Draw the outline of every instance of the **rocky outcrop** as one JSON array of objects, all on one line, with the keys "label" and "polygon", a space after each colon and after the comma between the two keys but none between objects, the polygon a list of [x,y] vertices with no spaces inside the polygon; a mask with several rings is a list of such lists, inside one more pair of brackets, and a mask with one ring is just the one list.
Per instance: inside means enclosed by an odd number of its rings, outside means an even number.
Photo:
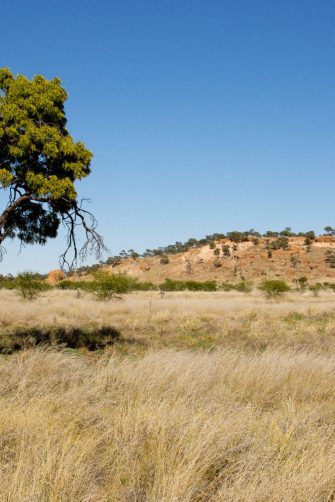
[{"label": "rocky outcrop", "polygon": [[57,269],[49,272],[46,281],[50,284],[55,284],[60,281],[65,279],[66,277],[65,273],[61,270]]}]

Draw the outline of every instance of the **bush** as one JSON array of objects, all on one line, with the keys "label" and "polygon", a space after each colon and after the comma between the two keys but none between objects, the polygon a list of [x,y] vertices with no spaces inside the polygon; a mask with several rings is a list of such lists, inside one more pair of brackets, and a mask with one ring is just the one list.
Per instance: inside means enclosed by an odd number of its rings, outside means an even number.
[{"label": "bush", "polygon": [[304,291],[307,287],[308,283],[308,278],[304,276],[299,278],[294,281],[297,285],[300,291]]},{"label": "bush", "polygon": [[326,288],[331,289],[334,293],[335,291],[335,283],[324,282],[323,285]]},{"label": "bush", "polygon": [[41,281],[39,274],[27,271],[28,272],[23,272],[18,274],[17,278],[15,280],[15,287],[19,292],[24,300],[31,301],[37,298],[41,293],[41,292],[51,288],[47,283]]},{"label": "bush", "polygon": [[11,275],[2,275],[1,273],[0,278],[0,289],[15,289],[16,285],[14,277]]},{"label": "bush", "polygon": [[242,281],[234,284],[230,283],[222,283],[219,288],[221,290],[227,292],[234,290],[239,292],[250,293],[252,290],[252,284],[249,282],[244,280]]},{"label": "bush", "polygon": [[134,290],[139,291],[149,291],[156,290],[158,289],[156,285],[151,282],[134,282]]},{"label": "bush", "polygon": [[290,291],[290,289],[286,282],[281,280],[268,280],[263,282],[257,287],[262,291],[269,297],[274,297],[279,296],[286,292]]},{"label": "bush", "polygon": [[237,291],[245,293],[250,293],[252,290],[252,285],[250,282],[246,281],[242,281],[236,284],[235,283],[234,289]]},{"label": "bush", "polygon": [[95,279],[92,285],[93,287],[93,291],[96,295],[99,300],[106,301],[110,300],[113,297],[118,297],[118,295],[126,293],[131,291],[135,289],[137,281],[123,274],[110,274],[103,272],[99,272],[94,273]]},{"label": "bush", "polygon": [[323,289],[323,285],[321,283],[317,283],[315,284],[310,286],[309,289],[312,292],[313,296],[318,296],[319,292]]},{"label": "bush", "polygon": [[229,257],[230,255],[230,249],[229,245],[225,245],[227,244],[223,245],[222,246],[222,251],[224,256]]},{"label": "bush", "polygon": [[279,238],[272,242],[271,245],[272,250],[284,249],[284,250],[288,249],[289,244],[288,241],[287,237],[279,237]]},{"label": "bush", "polygon": [[329,265],[331,268],[335,268],[335,252],[331,250],[327,250],[325,254],[326,256],[325,260]]},{"label": "bush", "polygon": [[170,279],[165,279],[164,283],[159,286],[160,291],[183,291],[187,290],[192,291],[216,291],[217,289],[216,281],[206,281],[202,282],[198,281],[181,281]]},{"label": "bush", "polygon": [[164,265],[169,264],[169,260],[168,256],[165,255],[161,257],[160,260],[160,264]]}]

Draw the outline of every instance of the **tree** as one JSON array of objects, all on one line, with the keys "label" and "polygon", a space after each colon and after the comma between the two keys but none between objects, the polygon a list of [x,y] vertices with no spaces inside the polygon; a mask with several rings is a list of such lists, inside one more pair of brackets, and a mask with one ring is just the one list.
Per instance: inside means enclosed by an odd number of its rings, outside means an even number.
[{"label": "tree", "polygon": [[290,289],[286,282],[281,280],[268,280],[263,282],[257,287],[262,291],[269,297],[274,297],[282,295],[284,293],[289,291]]},{"label": "tree", "polygon": [[333,235],[335,234],[335,230],[330,226],[326,226],[324,229],[328,236],[329,235]]},{"label": "tree", "polygon": [[[61,222],[67,228],[67,244],[64,253],[60,258],[61,266],[72,266],[78,257],[83,258],[89,253],[93,252],[98,260],[105,249],[102,238],[96,231],[97,223],[93,215],[84,209],[77,197],[75,182],[89,175],[92,154],[82,142],[75,142],[66,128],[64,105],[67,95],[58,78],[48,80],[39,75],[30,80],[22,75],[14,76],[8,68],[1,68],[0,73],[0,189],[8,194],[7,204],[0,216],[0,260],[4,253],[3,243],[5,239],[18,238],[22,244],[45,244],[49,238],[56,238]],[[77,248],[76,230],[79,225],[84,231],[85,241],[81,249]],[[73,261],[68,262],[68,254],[71,249],[74,253]]]}]

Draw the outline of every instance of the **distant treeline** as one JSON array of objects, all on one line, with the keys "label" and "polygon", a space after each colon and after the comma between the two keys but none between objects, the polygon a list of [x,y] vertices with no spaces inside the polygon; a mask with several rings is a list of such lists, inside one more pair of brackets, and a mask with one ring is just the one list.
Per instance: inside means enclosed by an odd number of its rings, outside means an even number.
[{"label": "distant treeline", "polygon": [[[261,238],[296,237],[303,237],[311,240],[315,240],[315,233],[312,229],[307,232],[293,232],[289,226],[279,232],[272,230],[268,230],[262,234],[252,228],[243,232],[236,230],[234,230],[225,234],[221,233],[216,233],[209,235],[207,235],[201,239],[195,239],[193,236],[183,243],[178,241],[173,244],[152,249],[146,249],[143,253],[139,253],[133,249],[123,250],[116,256],[110,256],[105,262],[99,264],[115,265],[128,258],[133,258],[134,260],[138,258],[147,258],[155,256],[163,257],[169,255],[181,253],[193,248],[198,248],[202,246],[214,244],[217,240],[228,239],[235,243],[243,242],[248,240],[251,238],[257,239]],[[324,229],[326,233],[325,235],[335,235],[335,230],[329,226]]]}]

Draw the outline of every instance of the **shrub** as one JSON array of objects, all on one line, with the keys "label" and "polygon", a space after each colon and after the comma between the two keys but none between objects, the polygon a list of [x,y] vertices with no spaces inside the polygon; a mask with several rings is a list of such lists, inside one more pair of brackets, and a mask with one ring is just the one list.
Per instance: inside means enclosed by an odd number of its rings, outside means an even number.
[{"label": "shrub", "polygon": [[160,260],[160,264],[164,265],[169,264],[169,260],[168,256],[165,255],[161,257]]},{"label": "shrub", "polygon": [[312,292],[313,296],[318,296],[319,292],[323,289],[323,287],[321,283],[317,283],[315,284],[310,286],[309,289]]},{"label": "shrub", "polygon": [[195,291],[216,291],[217,289],[216,281],[206,281],[202,282],[198,281],[180,281],[167,278],[158,288],[162,291],[182,291],[186,290]]},{"label": "shrub", "polygon": [[15,287],[19,292],[24,300],[31,301],[37,298],[41,293],[41,292],[51,288],[47,283],[41,281],[39,274],[28,271],[25,272],[19,273],[15,281]]},{"label": "shrub", "polygon": [[234,284],[230,283],[222,283],[219,287],[219,289],[223,291],[228,292],[233,290],[246,293],[250,293],[252,290],[252,284],[249,282],[244,280],[242,281]]},{"label": "shrub", "polygon": [[272,297],[279,296],[286,292],[290,291],[290,289],[286,282],[281,280],[269,280],[262,282],[258,287],[259,289],[265,293],[268,297]]},{"label": "shrub", "polygon": [[271,245],[272,250],[284,249],[284,250],[288,249],[288,245],[289,245],[287,237],[283,236],[285,237],[280,237],[272,242]]},{"label": "shrub", "polygon": [[235,283],[234,289],[237,291],[245,293],[250,293],[252,290],[252,284],[249,282],[244,280],[240,282],[236,284]]},{"label": "shrub", "polygon": [[308,278],[304,276],[299,278],[294,281],[298,286],[299,290],[303,291],[304,290],[307,288],[308,282]]},{"label": "shrub", "polygon": [[331,289],[334,293],[335,291],[335,283],[324,282],[323,285],[326,288]]},{"label": "shrub", "polygon": [[298,256],[294,255],[290,257],[290,261],[293,268],[296,268],[298,264],[302,263],[300,262],[300,258]]},{"label": "shrub", "polygon": [[232,231],[227,233],[227,238],[236,243],[239,242],[241,242],[248,239],[247,238],[246,233],[237,231]]},{"label": "shrub", "polygon": [[158,289],[156,285],[151,282],[140,282],[134,281],[134,284],[133,289],[137,291],[147,291],[156,290]]},{"label": "shrub", "polygon": [[230,256],[230,249],[229,245],[225,245],[227,244],[223,245],[222,246],[223,255],[225,256],[228,257]]},{"label": "shrub", "polygon": [[325,252],[326,257],[325,260],[329,265],[331,268],[335,268],[335,252],[330,250],[329,250]]},{"label": "shrub", "polygon": [[106,301],[110,300],[113,297],[118,297],[118,295],[123,294],[135,289],[137,281],[123,274],[109,274],[101,271],[94,273],[95,280],[93,283],[93,290],[99,300]]},{"label": "shrub", "polygon": [[16,285],[14,277],[11,275],[4,275],[0,274],[0,289],[15,289]]}]

